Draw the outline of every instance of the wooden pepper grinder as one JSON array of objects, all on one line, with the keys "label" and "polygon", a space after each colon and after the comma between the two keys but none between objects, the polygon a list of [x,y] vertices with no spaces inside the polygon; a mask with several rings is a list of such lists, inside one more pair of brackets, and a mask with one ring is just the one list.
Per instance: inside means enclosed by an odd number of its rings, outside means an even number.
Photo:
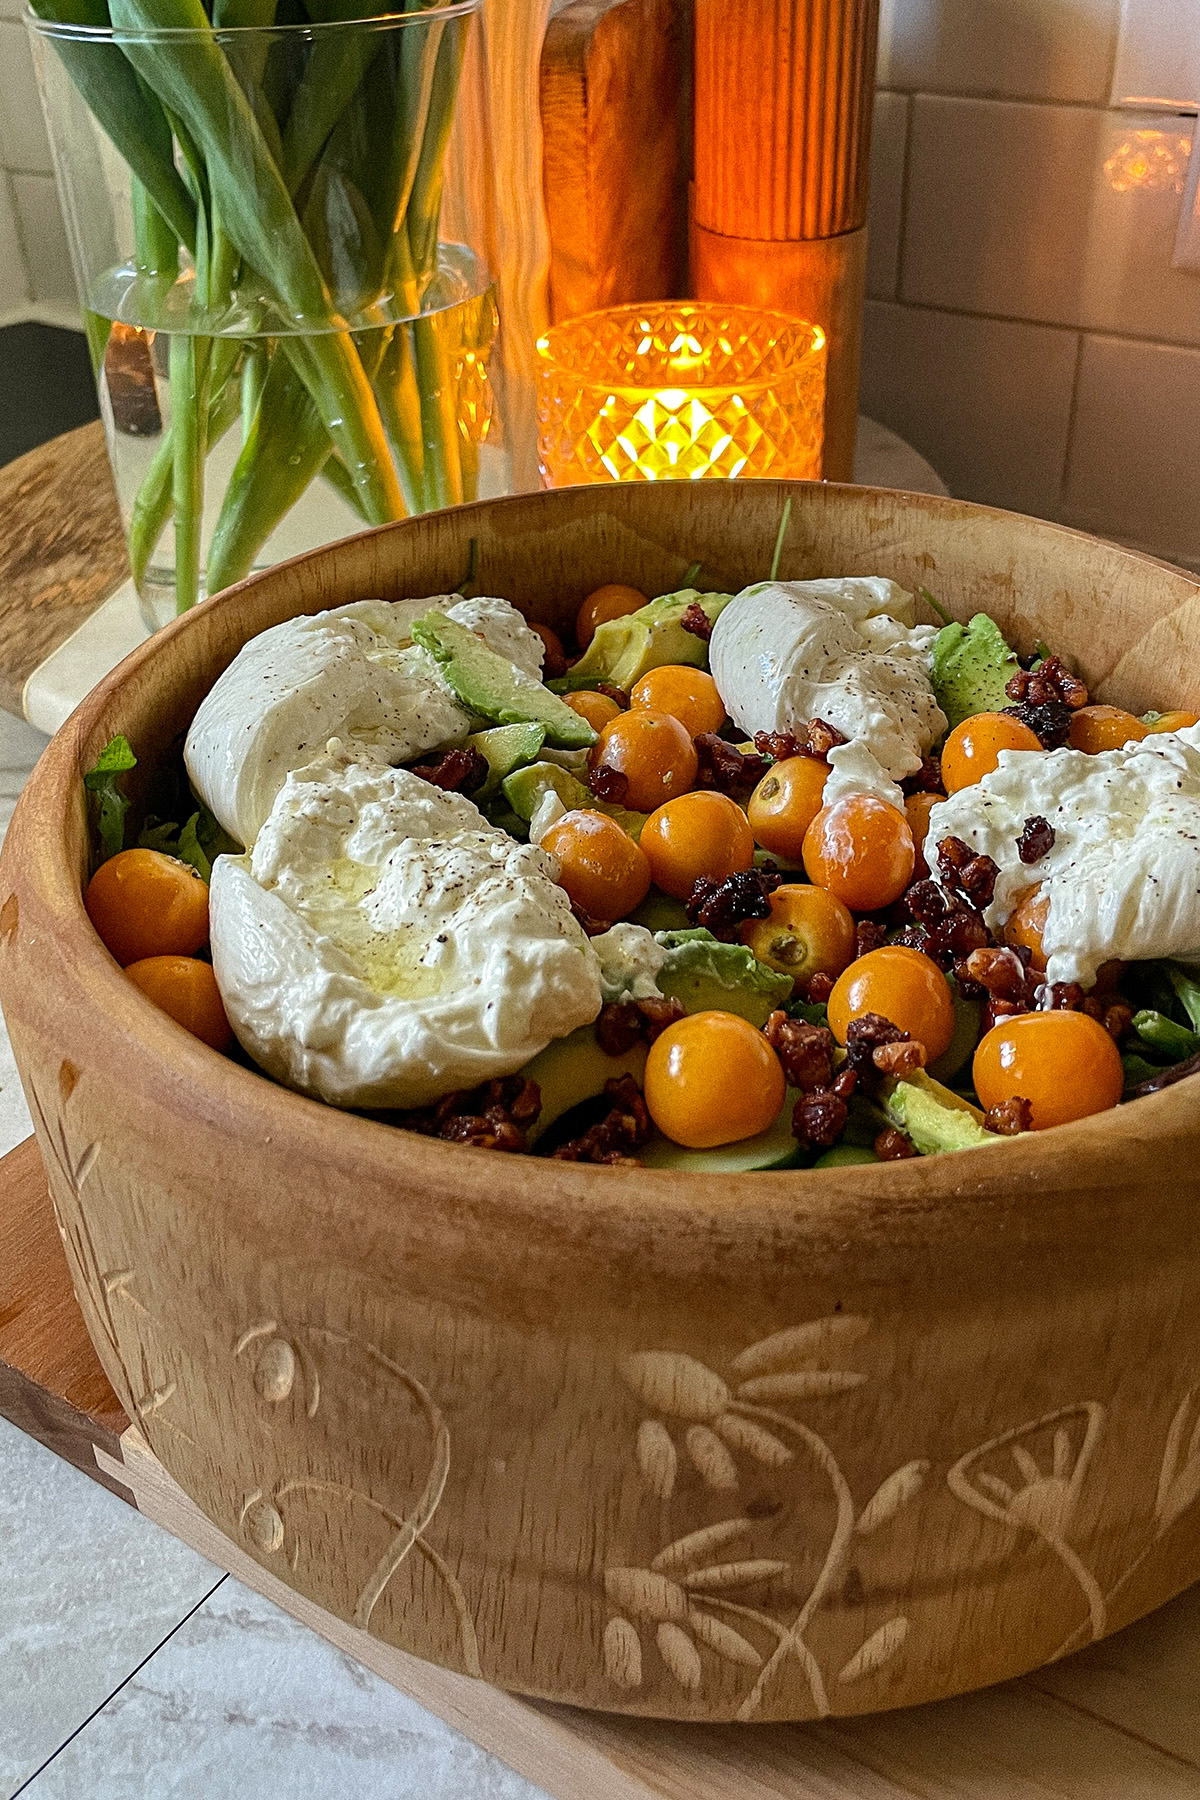
[{"label": "wooden pepper grinder", "polygon": [[800,315],[824,327],[829,345],[823,474],[829,480],[851,479],[856,423],[865,268],[870,137],[878,27],[877,0],[695,0],[695,139],[691,218],[692,289],[697,298],[755,304]]}]

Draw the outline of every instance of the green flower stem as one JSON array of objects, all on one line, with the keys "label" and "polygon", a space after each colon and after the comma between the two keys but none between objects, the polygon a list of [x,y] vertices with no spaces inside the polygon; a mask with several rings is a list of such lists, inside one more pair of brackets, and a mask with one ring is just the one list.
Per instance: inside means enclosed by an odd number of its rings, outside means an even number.
[{"label": "green flower stem", "polygon": [[398,324],[393,333],[374,385],[405,497],[410,512],[422,511],[424,491],[424,445],[422,431],[421,401],[410,327]]},{"label": "green flower stem", "polygon": [[175,523],[175,589],[177,614],[188,610],[199,599],[200,546],[207,411],[207,375],[210,341],[182,332],[172,334],[169,352],[169,371],[172,399],[173,481],[172,492]]},{"label": "green flower stem", "polygon": [[241,412],[243,445],[250,436],[270,363],[270,352],[267,344],[255,340],[248,350],[241,374]]},{"label": "green flower stem", "polygon": [[137,175],[131,177],[131,196],[134,224],[136,257],[139,273],[145,277],[166,278],[170,283],[177,279],[179,271],[179,239]]},{"label": "green flower stem", "polygon": [[[134,32],[181,25],[200,35],[164,47],[152,42],[129,40],[123,46],[130,61],[187,127],[204,158],[209,181],[228,235],[246,261],[268,280],[295,321],[328,324],[331,314],[328,292],[279,171],[264,140],[252,108],[211,32],[200,0],[112,0],[113,24]],[[301,359],[315,404],[375,523],[401,515],[403,501],[374,397],[349,332],[335,331],[309,337]]]},{"label": "green flower stem", "polygon": [[412,326],[420,397],[424,458],[426,506],[438,508],[463,502],[463,489],[459,447],[457,385],[449,366],[438,318],[433,314],[416,319]]},{"label": "green flower stem", "polygon": [[[134,501],[128,532],[129,554],[135,585],[143,584],[151,556],[171,516],[173,500],[174,442],[172,427],[164,432]],[[210,375],[210,403],[205,439],[210,452],[225,435],[240,415],[240,384],[229,377],[227,359],[231,352],[235,361],[242,346],[233,340],[216,340]]]}]

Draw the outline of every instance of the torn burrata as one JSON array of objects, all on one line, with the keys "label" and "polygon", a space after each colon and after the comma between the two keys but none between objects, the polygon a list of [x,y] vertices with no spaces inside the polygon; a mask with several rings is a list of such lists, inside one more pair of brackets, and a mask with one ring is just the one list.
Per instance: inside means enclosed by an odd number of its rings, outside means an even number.
[{"label": "torn burrata", "polygon": [[747,588],[725,607],[714,625],[709,650],[711,672],[730,716],[745,733],[800,731],[814,717],[828,722],[871,758],[869,768],[860,753],[853,767],[860,782],[894,782],[913,772],[948,725],[930,684],[931,647],[938,628],[916,624],[914,597],[885,577],[847,577],[798,582],[768,582]]},{"label": "torn burrata", "polygon": [[361,747],[390,762],[405,762],[427,751],[460,745],[473,727],[472,717],[447,685],[434,659],[412,641],[412,623],[434,608],[446,612],[531,676],[540,676],[544,644],[515,608],[500,598],[445,595],[393,602],[366,600],[285,621],[249,641],[200,704],[187,737],[184,760],[194,788],[226,830],[243,845],[251,846],[288,774],[313,760],[332,736]]},{"label": "torn burrata", "polygon": [[[1093,755],[1065,747],[1052,752],[1002,751],[996,770],[937,805],[929,817],[929,844],[953,835],[994,860],[1000,871],[985,922],[997,931],[1030,888],[1039,885],[1048,909],[1041,935],[1049,983],[1075,981],[1090,988],[1102,963],[1109,960],[1138,961],[1161,958],[1200,963],[1200,725]],[[1031,866],[1021,862],[1016,844],[1027,819],[1044,817],[1056,833],[1051,849]]]},{"label": "torn burrata", "polygon": [[331,743],[324,755],[287,776],[250,854],[216,860],[210,889],[213,970],[238,1041],[263,1069],[285,1084],[338,1106],[409,1108],[427,1105],[447,1092],[515,1072],[550,1041],[597,1017],[601,1003],[600,960],[570,910],[554,858],[487,825],[474,805],[356,748]]}]

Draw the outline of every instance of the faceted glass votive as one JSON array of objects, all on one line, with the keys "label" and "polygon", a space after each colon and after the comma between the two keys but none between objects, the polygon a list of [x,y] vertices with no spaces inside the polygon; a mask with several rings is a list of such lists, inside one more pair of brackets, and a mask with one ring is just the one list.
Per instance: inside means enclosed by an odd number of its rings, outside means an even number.
[{"label": "faceted glass votive", "polygon": [[539,464],[544,487],[618,481],[732,477],[821,478],[826,350],[821,328],[781,313],[719,303],[670,301],[622,306],[572,319],[553,327],[538,343],[538,412]]}]

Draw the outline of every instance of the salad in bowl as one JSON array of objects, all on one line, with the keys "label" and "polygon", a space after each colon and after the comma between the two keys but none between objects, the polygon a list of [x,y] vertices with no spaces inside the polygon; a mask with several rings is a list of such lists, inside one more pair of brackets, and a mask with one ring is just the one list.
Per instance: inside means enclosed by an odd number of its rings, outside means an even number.
[{"label": "salad in bowl", "polygon": [[177,770],[160,770],[134,832],[120,784],[137,751],[115,739],[91,774],[99,861],[85,895],[90,920],[130,978],[183,1025],[301,1094],[459,1144],[580,1162],[728,1172],[875,1162],[983,1146],[1099,1113],[1200,1070],[1200,718],[1101,706],[1048,644],[1020,658],[988,615],[937,625],[938,601],[881,576],[854,575],[653,596],[606,584],[585,599],[570,643],[497,596],[364,599],[280,623],[250,639],[199,704]]}]

